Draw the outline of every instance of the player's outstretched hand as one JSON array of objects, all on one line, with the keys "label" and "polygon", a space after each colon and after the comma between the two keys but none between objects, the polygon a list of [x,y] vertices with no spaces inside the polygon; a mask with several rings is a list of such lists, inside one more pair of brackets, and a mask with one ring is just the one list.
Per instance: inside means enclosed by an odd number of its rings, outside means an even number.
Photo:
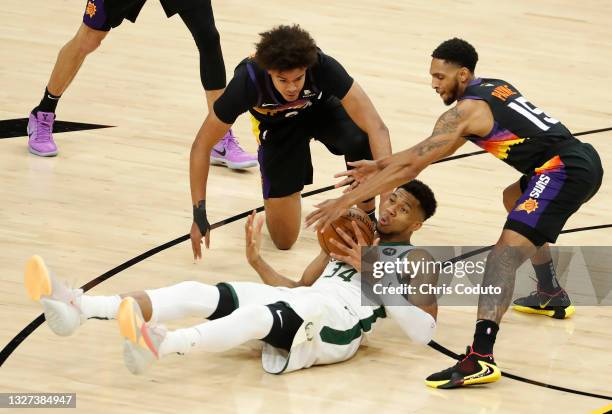
[{"label": "player's outstretched hand", "polygon": [[379,168],[377,162],[372,160],[359,160],[361,161],[349,162],[346,164],[355,168],[334,175],[334,178],[347,177],[335,185],[335,188],[339,188],[345,186],[344,193],[349,192],[364,182],[379,171]]},{"label": "player's outstretched hand", "polygon": [[[340,243],[334,239],[330,239],[331,243],[345,253],[344,255],[339,255],[331,252],[330,257],[348,264],[355,268],[359,272],[361,272],[361,246],[367,246],[362,233],[355,221],[352,221],[353,230],[358,240],[356,241],[340,228],[336,229],[347,245]],[[373,246],[379,245],[379,240],[378,238],[374,240]]]},{"label": "player's outstretched hand", "polygon": [[[191,228],[190,235],[192,245],[192,249],[194,256],[194,260],[201,259],[202,257],[202,248],[201,250],[202,240],[203,236],[197,224],[194,221]],[[208,249],[210,246],[210,229],[208,229],[204,238],[206,248]]]},{"label": "player's outstretched hand", "polygon": [[247,219],[245,226],[245,243],[246,241],[245,251],[248,262],[252,264],[260,259],[259,253],[262,239],[261,234],[264,218],[263,216],[258,217],[255,209]]},{"label": "player's outstretched hand", "polygon": [[347,208],[341,207],[340,204],[339,199],[331,199],[315,205],[316,209],[305,217],[305,227],[307,228],[315,224],[315,230],[323,232],[327,227],[327,226],[347,211]]}]

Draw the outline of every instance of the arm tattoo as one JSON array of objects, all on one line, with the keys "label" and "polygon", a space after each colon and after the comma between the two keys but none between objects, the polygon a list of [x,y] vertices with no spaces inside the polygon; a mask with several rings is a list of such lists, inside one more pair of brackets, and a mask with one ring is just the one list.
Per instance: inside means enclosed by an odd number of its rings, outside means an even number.
[{"label": "arm tattoo", "polygon": [[451,140],[449,139],[437,140],[432,136],[416,146],[418,156],[423,156],[435,149],[439,147],[442,147],[448,144]]},{"label": "arm tattoo", "polygon": [[440,116],[434,127],[431,137],[443,134],[455,132],[462,117],[463,113],[455,106]]},{"label": "arm tattoo", "polygon": [[433,131],[429,138],[417,145],[417,155],[422,156],[437,148],[445,146],[453,139],[435,139],[439,135],[452,133],[457,131],[458,126],[463,114],[461,112],[456,106],[440,116],[436,123]]}]

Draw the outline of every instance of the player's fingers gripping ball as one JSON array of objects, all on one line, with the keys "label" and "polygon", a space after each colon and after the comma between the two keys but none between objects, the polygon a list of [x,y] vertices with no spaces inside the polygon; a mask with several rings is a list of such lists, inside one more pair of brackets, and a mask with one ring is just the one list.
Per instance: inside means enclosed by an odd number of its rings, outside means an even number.
[{"label": "player's fingers gripping ball", "polygon": [[349,247],[337,230],[340,229],[350,236],[357,244],[358,241],[352,224],[353,220],[357,225],[367,246],[372,245],[374,238],[375,227],[373,223],[365,212],[359,208],[353,207],[340,217],[334,221],[327,227],[323,233],[317,232],[319,243],[322,249],[328,254],[333,253],[337,255],[344,255],[347,253],[342,251],[331,242],[332,239],[345,246]]}]

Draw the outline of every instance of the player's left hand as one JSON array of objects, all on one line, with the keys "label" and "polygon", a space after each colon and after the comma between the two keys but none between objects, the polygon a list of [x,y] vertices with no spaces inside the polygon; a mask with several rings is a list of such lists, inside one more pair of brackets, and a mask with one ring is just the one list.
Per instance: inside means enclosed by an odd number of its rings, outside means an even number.
[{"label": "player's left hand", "polygon": [[263,217],[258,217],[255,209],[247,219],[245,226],[245,243],[246,241],[245,251],[248,262],[252,264],[261,258],[259,255],[262,237],[261,236],[261,232],[264,221]]},{"label": "player's left hand", "polygon": [[335,179],[345,176],[347,177],[335,185],[335,188],[339,188],[344,186],[348,186],[343,192],[345,193],[351,191],[374,175],[379,171],[379,166],[377,162],[373,160],[362,160],[358,161],[349,162],[346,164],[354,168],[334,175]]},{"label": "player's left hand", "polygon": [[[342,251],[346,253],[345,255],[339,255],[331,252],[330,257],[348,264],[355,268],[359,272],[361,272],[361,246],[367,246],[362,233],[355,221],[352,221],[352,227],[357,238],[357,242],[353,238],[340,228],[336,229],[348,246],[333,239],[329,241]],[[380,239],[378,238],[374,240],[373,245],[378,246]]]},{"label": "player's left hand", "polygon": [[315,228],[318,231],[324,231],[328,225],[346,212],[347,208],[341,206],[340,199],[331,199],[315,205],[317,209],[306,216],[305,221],[305,227],[307,228],[316,223]]}]

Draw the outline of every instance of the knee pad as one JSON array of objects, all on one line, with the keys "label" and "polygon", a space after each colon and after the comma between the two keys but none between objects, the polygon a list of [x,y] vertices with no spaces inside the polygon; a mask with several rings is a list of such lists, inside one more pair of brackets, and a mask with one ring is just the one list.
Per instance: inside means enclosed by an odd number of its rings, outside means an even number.
[{"label": "knee pad", "polygon": [[213,320],[221,318],[226,316],[230,314],[235,311],[238,307],[237,299],[234,294],[232,289],[225,283],[220,283],[216,285],[216,286],[219,291],[219,301],[217,307],[213,313],[208,317],[208,320]]},{"label": "knee pad", "polygon": [[298,330],[303,323],[303,319],[290,307],[284,302],[279,301],[275,303],[266,305],[272,314],[273,318],[273,326],[269,334],[265,337],[262,340],[272,346],[289,351],[294,338]]}]

